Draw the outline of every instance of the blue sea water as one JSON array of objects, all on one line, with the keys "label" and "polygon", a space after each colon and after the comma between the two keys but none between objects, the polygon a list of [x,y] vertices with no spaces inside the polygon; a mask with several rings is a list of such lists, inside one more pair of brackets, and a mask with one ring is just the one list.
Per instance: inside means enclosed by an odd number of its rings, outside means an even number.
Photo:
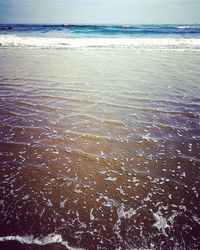
[{"label": "blue sea water", "polygon": [[0,24],[0,34],[12,34],[14,33],[20,35],[28,34],[29,35],[39,35],[47,36],[72,37],[76,36],[93,37],[161,37],[165,36],[172,37],[200,37],[200,24],[195,24],[187,25],[189,24],[175,25],[114,25],[63,25],[46,25],[16,24]]},{"label": "blue sea water", "polygon": [[112,49],[118,48],[122,48],[138,50],[172,50],[195,51],[200,50],[200,24],[188,25],[184,24],[180,25],[53,25],[9,24],[0,24],[0,47],[24,47],[47,48],[93,48],[91,49],[104,48]]}]

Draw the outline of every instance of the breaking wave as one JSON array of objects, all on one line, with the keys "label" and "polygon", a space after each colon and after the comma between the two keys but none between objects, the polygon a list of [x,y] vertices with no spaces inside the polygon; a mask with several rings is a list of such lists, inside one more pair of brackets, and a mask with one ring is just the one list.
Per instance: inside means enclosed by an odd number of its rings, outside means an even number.
[{"label": "breaking wave", "polygon": [[121,49],[123,48],[135,50],[173,50],[177,51],[181,50],[186,51],[200,51],[200,38],[151,38],[130,38],[120,37],[109,38],[105,37],[97,38],[80,37],[72,38],[52,38],[38,37],[10,35],[0,35],[0,47],[17,47],[28,48],[26,47],[35,48],[54,48],[71,49],[82,48],[80,49],[89,48],[105,48],[110,49],[117,48]]}]

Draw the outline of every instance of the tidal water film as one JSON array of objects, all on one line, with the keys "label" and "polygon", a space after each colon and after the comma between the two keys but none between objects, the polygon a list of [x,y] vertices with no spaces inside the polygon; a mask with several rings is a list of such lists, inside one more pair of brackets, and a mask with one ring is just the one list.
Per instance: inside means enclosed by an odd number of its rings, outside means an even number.
[{"label": "tidal water film", "polygon": [[8,47],[0,48],[0,249],[60,250],[69,249],[156,249],[189,249],[194,250],[200,248],[200,175],[200,126],[200,57],[198,51],[133,50],[125,48],[112,49],[98,48],[87,49],[33,48]]}]

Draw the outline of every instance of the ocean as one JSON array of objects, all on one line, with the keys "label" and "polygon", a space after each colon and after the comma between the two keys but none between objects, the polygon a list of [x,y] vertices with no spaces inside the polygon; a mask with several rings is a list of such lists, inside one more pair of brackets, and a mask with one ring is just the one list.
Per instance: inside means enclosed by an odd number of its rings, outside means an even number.
[{"label": "ocean", "polygon": [[200,248],[200,208],[199,204],[200,186],[200,49],[200,25],[145,25],[123,26],[59,25],[0,25],[0,249],[54,250],[75,249],[123,249],[188,249],[194,250]]},{"label": "ocean", "polygon": [[133,25],[55,25],[16,25],[12,24],[8,25],[0,24],[0,43],[1,47],[19,47],[54,48],[112,48],[120,48],[147,50],[184,50],[193,51],[200,50],[200,24],[190,25]]}]

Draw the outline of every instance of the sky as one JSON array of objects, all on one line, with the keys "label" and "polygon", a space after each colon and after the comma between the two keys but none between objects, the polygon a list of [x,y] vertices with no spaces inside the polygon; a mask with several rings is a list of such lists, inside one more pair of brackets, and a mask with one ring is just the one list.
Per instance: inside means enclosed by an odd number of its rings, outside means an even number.
[{"label": "sky", "polygon": [[185,23],[183,24],[192,23],[200,23],[200,0],[0,0],[0,23],[39,23],[72,24],[81,24],[85,23],[94,24],[149,24],[164,23],[168,24],[172,23],[174,24]]}]

